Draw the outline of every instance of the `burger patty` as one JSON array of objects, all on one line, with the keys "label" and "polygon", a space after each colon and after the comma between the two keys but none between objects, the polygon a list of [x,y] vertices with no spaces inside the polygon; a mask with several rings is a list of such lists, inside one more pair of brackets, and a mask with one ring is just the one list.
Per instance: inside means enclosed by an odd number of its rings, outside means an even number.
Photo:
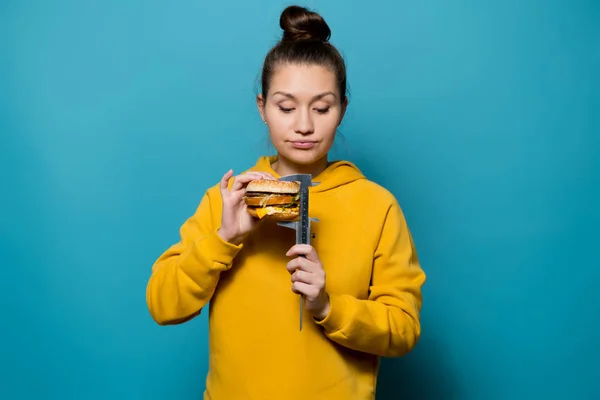
[{"label": "burger patty", "polygon": [[247,193],[244,200],[247,206],[252,207],[278,206],[285,207],[298,207],[299,195],[276,194],[260,193],[255,192],[253,193]]}]

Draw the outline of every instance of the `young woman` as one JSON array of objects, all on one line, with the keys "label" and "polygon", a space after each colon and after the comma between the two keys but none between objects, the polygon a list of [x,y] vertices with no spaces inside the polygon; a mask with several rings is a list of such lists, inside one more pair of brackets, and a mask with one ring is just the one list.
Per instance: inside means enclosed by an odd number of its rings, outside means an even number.
[{"label": "young woman", "polygon": [[[180,227],[181,240],[165,251],[154,264],[147,288],[147,303],[153,319],[160,325],[183,323],[196,316],[209,303],[210,362],[204,398],[215,400],[374,399],[380,356],[402,356],[414,347],[420,335],[421,288],[425,281],[410,234],[399,204],[390,192],[367,179],[354,164],[346,161],[328,161],[328,154],[347,105],[345,64],[338,51],[329,43],[330,29],[320,15],[300,7],[292,6],[283,11],[280,21],[284,37],[267,53],[262,74],[262,91],[257,100],[258,109],[269,131],[277,155],[260,157],[251,169],[234,177],[231,169],[223,176],[220,183],[207,190],[194,214]],[[293,173],[309,173],[318,184],[310,188],[310,216],[320,220],[311,225],[311,245],[295,245],[295,232],[268,218],[259,219],[249,215],[244,200],[246,187],[251,180],[274,179]],[[305,301],[303,330],[299,330],[299,294]]]}]

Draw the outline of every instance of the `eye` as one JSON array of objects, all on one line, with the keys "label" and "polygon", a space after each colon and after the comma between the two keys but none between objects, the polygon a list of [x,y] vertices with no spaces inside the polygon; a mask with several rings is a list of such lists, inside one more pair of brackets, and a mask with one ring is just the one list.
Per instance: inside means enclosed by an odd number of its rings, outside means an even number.
[{"label": "eye", "polygon": [[320,114],[326,114],[328,111],[329,113],[330,107],[325,107],[327,108],[316,108],[315,110]]},{"label": "eye", "polygon": [[279,108],[282,112],[287,113],[291,113],[293,110],[293,108],[287,108],[280,106],[279,107]]}]

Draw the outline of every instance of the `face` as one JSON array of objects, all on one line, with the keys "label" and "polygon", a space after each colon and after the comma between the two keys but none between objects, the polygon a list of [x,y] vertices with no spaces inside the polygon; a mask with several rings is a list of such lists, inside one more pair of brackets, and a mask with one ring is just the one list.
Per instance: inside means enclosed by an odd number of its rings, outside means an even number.
[{"label": "face", "polygon": [[280,157],[299,165],[310,165],[324,159],[332,146],[334,141],[336,130],[342,120],[345,109],[345,104],[338,90],[334,73],[328,69],[320,66],[294,65],[289,64],[278,67],[273,74],[268,94],[266,100],[259,96],[258,101],[259,111],[268,126],[271,140]]}]

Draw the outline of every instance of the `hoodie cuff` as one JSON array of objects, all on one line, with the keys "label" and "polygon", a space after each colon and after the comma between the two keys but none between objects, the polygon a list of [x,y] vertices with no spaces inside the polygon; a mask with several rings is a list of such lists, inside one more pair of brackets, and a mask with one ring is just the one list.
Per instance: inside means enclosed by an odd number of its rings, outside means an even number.
[{"label": "hoodie cuff", "polygon": [[196,282],[201,282],[204,278],[206,273],[218,273],[230,269],[236,256],[244,245],[235,245],[224,240],[219,235],[215,229],[209,235],[195,239],[188,255],[181,264],[180,268],[184,271]]},{"label": "hoodie cuff", "polygon": [[210,236],[206,238],[205,248],[210,250],[211,257],[213,261],[224,265],[230,268],[235,257],[243,247],[243,244],[236,245],[226,241],[220,237],[215,229]]},{"label": "hoodie cuff", "polygon": [[329,294],[329,300],[330,306],[329,313],[321,320],[313,318],[316,324],[323,327],[326,332],[330,333],[338,331],[342,329],[344,325],[344,313],[347,312],[346,302],[344,301],[342,297],[334,294]]}]

